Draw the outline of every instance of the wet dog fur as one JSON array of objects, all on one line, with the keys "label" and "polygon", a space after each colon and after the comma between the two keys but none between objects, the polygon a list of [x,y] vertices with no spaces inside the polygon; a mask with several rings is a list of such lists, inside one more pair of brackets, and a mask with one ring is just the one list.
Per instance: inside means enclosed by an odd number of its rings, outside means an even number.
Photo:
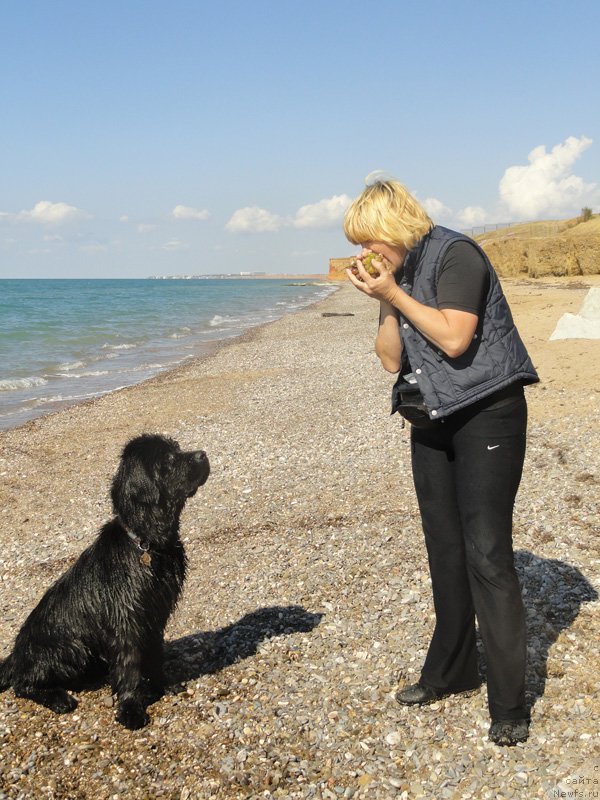
[{"label": "wet dog fur", "polygon": [[17,697],[28,698],[59,713],[71,712],[78,703],[66,689],[80,689],[108,678],[118,700],[117,721],[129,729],[137,729],[148,723],[147,705],[164,692],[163,639],[166,623],[180,596],[186,572],[186,558],[179,534],[179,519],[186,501],[208,478],[210,467],[204,451],[182,451],[176,441],[148,433],[131,440],[124,449],[110,489],[115,517],[104,525],[94,543],[81,554],[76,562],[49,588],[18,632],[12,652],[0,666],[0,690],[12,686]]}]

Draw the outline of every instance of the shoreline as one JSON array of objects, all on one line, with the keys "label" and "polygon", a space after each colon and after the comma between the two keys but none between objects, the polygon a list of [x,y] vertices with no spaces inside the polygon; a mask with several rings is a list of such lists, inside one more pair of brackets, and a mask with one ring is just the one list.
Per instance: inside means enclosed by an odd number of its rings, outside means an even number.
[{"label": "shoreline", "polygon": [[528,616],[528,697],[533,706],[530,741],[513,749],[489,744],[485,685],[473,697],[450,697],[418,710],[401,708],[392,698],[398,684],[416,680],[434,621],[426,559],[410,471],[410,434],[388,410],[393,377],[382,370],[373,351],[378,306],[345,283],[319,302],[223,341],[215,352],[132,386],[0,432],[0,611],[0,658],[46,587],[89,545],[111,513],[109,487],[123,444],[143,430],[174,436],[184,449],[206,448],[212,469],[208,482],[187,504],[180,529],[190,564],[182,599],[167,628],[167,672],[174,691],[150,706],[151,725],[134,734],[116,725],[109,688],[75,693],[80,705],[74,714],[57,716],[7,691],[0,695],[0,797],[106,799],[115,796],[234,800],[245,798],[327,798],[331,795],[386,800],[406,792],[408,797],[477,796],[543,795],[572,775],[594,775],[600,714],[592,700],[600,689],[600,563],[597,552],[600,451],[597,430],[600,390],[597,342],[582,340],[547,341],[561,314],[579,311],[588,284],[502,280],[515,320],[543,381],[526,389],[530,413],[527,462],[515,509],[515,556]]},{"label": "shoreline", "polygon": [[[133,378],[137,370],[130,370],[128,376],[131,381],[105,389],[99,388],[95,390],[90,387],[82,386],[83,396],[69,396],[58,399],[48,399],[43,404],[39,398],[39,404],[26,408],[19,408],[0,418],[0,432],[17,429],[33,421],[75,406],[88,404],[99,398],[140,385],[199,360],[209,357],[221,347],[236,340],[255,328],[273,322],[290,313],[295,313],[322,301],[324,297],[319,297],[298,309],[286,310],[274,319],[258,322],[233,335],[224,335],[218,339],[198,340],[195,345],[196,352],[187,356],[181,349],[177,356],[174,352],[170,357],[171,363],[159,369],[147,377],[140,379]],[[322,284],[331,287],[332,293],[339,288],[330,282]],[[310,285],[316,285],[311,280]]]}]

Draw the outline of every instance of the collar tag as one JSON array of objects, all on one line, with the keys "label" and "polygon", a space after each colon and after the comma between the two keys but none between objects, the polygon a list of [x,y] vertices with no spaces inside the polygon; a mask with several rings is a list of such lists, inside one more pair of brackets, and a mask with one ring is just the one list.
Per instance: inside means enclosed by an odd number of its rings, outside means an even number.
[{"label": "collar tag", "polygon": [[127,528],[123,526],[126,533],[131,540],[141,552],[140,559],[140,563],[147,568],[151,567],[152,560],[151,555],[149,552],[149,545],[141,540],[142,539]]}]

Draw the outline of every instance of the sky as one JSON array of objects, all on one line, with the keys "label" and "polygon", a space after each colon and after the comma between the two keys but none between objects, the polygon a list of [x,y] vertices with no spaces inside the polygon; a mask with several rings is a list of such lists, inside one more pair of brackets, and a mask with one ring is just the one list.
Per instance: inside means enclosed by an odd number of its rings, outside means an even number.
[{"label": "sky", "polygon": [[2,0],[0,43],[0,278],[103,278],[250,272],[326,274],[329,259],[358,252],[343,236],[342,219],[347,205],[364,189],[365,177],[377,169],[401,181],[423,204],[437,223],[462,230],[487,224],[573,217],[585,206],[600,212],[600,4],[598,0],[477,2],[324,0],[104,0],[100,4],[79,0]]}]

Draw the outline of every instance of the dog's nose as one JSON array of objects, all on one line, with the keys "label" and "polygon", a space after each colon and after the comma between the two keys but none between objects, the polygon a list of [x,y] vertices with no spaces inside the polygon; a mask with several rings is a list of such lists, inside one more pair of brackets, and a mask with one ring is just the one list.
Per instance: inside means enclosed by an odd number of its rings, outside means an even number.
[{"label": "dog's nose", "polygon": [[198,451],[194,451],[193,458],[199,463],[208,462],[208,458],[206,452],[202,450]]}]

